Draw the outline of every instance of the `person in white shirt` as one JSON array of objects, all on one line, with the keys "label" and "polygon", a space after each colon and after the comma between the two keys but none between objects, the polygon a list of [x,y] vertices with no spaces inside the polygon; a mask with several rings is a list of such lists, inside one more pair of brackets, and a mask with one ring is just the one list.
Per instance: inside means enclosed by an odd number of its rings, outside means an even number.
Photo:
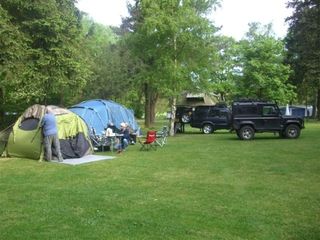
[{"label": "person in white shirt", "polygon": [[110,122],[107,126],[106,133],[106,137],[111,137],[115,136],[115,133],[113,131],[113,124],[111,123]]}]

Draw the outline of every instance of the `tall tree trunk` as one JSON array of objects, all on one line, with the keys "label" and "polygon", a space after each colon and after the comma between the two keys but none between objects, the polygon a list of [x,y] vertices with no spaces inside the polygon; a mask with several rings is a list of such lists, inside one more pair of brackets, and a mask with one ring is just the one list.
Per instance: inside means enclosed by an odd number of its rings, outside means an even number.
[{"label": "tall tree trunk", "polygon": [[152,91],[150,95],[151,95],[150,98],[150,122],[152,125],[155,121],[156,113],[156,105],[158,98],[158,94],[154,91]]},{"label": "tall tree trunk", "polygon": [[61,92],[59,102],[59,106],[62,106],[60,107],[64,106],[65,95],[66,94],[62,93]]},{"label": "tall tree trunk", "polygon": [[[175,134],[175,123],[176,107],[177,97],[175,96],[173,96],[171,100],[171,107],[170,129],[169,134],[170,136],[174,136]],[[176,86],[177,76],[177,46],[176,35],[173,36],[174,54],[174,82],[173,86],[175,91],[177,90]]]},{"label": "tall tree trunk", "polygon": [[0,88],[0,102],[1,100],[0,105],[0,120],[1,118],[3,122],[3,120],[5,115],[4,112],[4,106],[5,102],[4,93],[4,88]]},{"label": "tall tree trunk", "polygon": [[156,109],[156,105],[158,98],[158,92],[157,94],[153,87],[146,83],[144,91],[145,91],[145,125],[146,127],[150,127],[155,121]]},{"label": "tall tree trunk", "polygon": [[176,106],[177,98],[175,97],[173,97],[170,102],[171,107],[170,122],[170,130],[169,134],[170,136],[174,136],[175,134],[175,122]]},{"label": "tall tree trunk", "polygon": [[318,120],[320,120],[320,87],[318,87],[317,92],[317,105],[316,112],[317,116],[316,114]]},{"label": "tall tree trunk", "polygon": [[149,126],[150,128],[151,122],[150,116],[151,116],[150,112],[151,112],[150,89],[149,84],[145,83],[144,91],[145,97],[145,125],[148,129]]}]

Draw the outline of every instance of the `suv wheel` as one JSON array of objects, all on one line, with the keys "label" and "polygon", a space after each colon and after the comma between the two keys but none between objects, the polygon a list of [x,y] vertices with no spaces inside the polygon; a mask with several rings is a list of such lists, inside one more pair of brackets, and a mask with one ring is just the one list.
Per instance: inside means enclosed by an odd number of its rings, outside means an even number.
[{"label": "suv wheel", "polygon": [[213,131],[214,130],[212,125],[210,124],[204,124],[203,127],[203,133],[208,134],[212,133]]},{"label": "suv wheel", "polygon": [[190,116],[186,113],[184,113],[181,118],[181,121],[184,123],[189,123],[190,121]]},{"label": "suv wheel", "polygon": [[291,139],[298,138],[300,134],[300,129],[297,125],[291,124],[287,126],[285,130],[285,135],[286,137]]},{"label": "suv wheel", "polygon": [[253,128],[252,127],[247,125],[248,126],[243,126],[240,130],[239,134],[241,139],[244,140],[252,140],[254,137],[255,133]]}]

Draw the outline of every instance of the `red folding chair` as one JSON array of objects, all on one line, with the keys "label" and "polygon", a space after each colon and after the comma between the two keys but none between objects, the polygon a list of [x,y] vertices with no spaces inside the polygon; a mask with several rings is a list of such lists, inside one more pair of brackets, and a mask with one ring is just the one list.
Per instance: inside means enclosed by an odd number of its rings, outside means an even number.
[{"label": "red folding chair", "polygon": [[139,144],[140,142],[141,146],[140,150],[147,150],[152,149],[156,150],[157,145],[156,142],[156,131],[151,131],[151,130],[147,132],[147,135],[145,141],[141,142],[139,138]]}]

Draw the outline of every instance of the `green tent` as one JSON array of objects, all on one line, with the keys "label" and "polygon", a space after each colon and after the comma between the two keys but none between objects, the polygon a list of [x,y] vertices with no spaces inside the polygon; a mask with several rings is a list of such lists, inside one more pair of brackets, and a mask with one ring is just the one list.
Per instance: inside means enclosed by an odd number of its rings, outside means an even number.
[{"label": "green tent", "polygon": [[[34,105],[30,107],[21,115],[13,126],[6,142],[6,154],[11,157],[16,157],[36,159],[40,159],[43,150],[42,141],[42,132],[40,127],[40,123],[45,112],[46,108],[50,108],[55,115],[57,120],[58,130],[58,135],[61,147],[61,151],[64,158],[79,158],[87,154],[92,153],[92,148],[86,123],[77,115],[68,110],[54,106]],[[55,155],[55,151],[53,151],[53,155]]]}]

